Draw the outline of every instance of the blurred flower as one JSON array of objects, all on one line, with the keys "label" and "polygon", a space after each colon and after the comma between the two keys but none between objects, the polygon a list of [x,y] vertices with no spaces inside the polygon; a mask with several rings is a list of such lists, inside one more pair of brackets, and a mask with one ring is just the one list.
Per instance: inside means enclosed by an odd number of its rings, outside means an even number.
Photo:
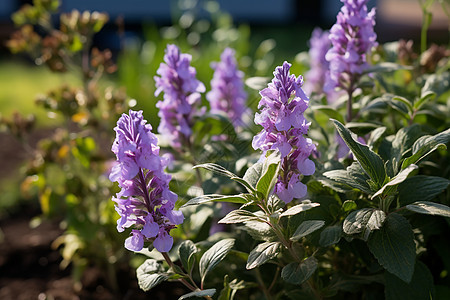
[{"label": "blurred flower", "polygon": [[413,61],[417,59],[418,55],[414,52],[413,46],[413,41],[411,40],[405,41],[407,40],[401,39],[400,39],[398,43],[398,57],[401,63],[405,65],[410,65],[414,62]]},{"label": "blurred flower", "polygon": [[310,48],[308,54],[309,52],[310,64],[310,69],[307,73],[306,76],[308,80],[305,82],[304,89],[308,94],[314,92],[318,93],[322,93],[325,81],[325,77],[329,69],[329,62],[325,58],[326,53],[327,53],[331,46],[331,42],[329,38],[329,31],[325,30],[325,31],[319,28],[315,28],[312,33],[309,43]]},{"label": "blurred flower", "polygon": [[247,95],[244,90],[243,80],[244,74],[238,70],[235,55],[235,51],[229,48],[226,48],[221,55],[221,61],[217,63],[212,63],[212,68],[215,69],[214,75],[211,81],[211,91],[207,93],[206,97],[210,103],[212,113],[225,112],[235,126],[242,126],[243,122],[242,118],[244,113],[250,110],[247,108],[246,101]]},{"label": "blurred flower", "polygon": [[439,46],[435,44],[432,44],[429,49],[428,49],[421,55],[420,62],[421,67],[423,68],[425,72],[430,73],[435,72],[438,66],[441,59],[446,58],[448,59],[450,56],[450,49],[447,49],[446,46]]},{"label": "blurred flower", "polygon": [[326,59],[330,64],[330,72],[325,84],[325,90],[333,90],[336,86],[348,91],[353,91],[356,83],[362,73],[368,66],[366,59],[366,55],[376,44],[376,35],[373,28],[375,24],[375,9],[368,12],[366,4],[369,0],[341,0],[344,4],[337,16],[337,21],[331,29],[329,37],[333,47],[326,53]]},{"label": "blurred flower", "polygon": [[161,77],[155,76],[156,86],[155,97],[164,91],[164,100],[157,103],[157,107],[160,109],[158,115],[161,119],[158,132],[166,137],[174,148],[181,148],[182,145],[188,143],[192,133],[193,119],[194,115],[200,112],[194,108],[201,103],[200,94],[205,92],[205,86],[200,81],[196,79],[196,71],[194,67],[190,66],[191,58],[190,54],[182,54],[177,46],[173,45],[167,45],[164,59],[165,63],[161,63],[157,73]]},{"label": "blurred flower", "polygon": [[259,134],[254,137],[252,144],[254,149],[261,149],[264,157],[268,150],[278,150],[281,155],[281,171],[275,188],[275,192],[286,204],[296,198],[300,198],[306,195],[306,185],[300,182],[301,178],[300,175],[312,175],[315,170],[315,164],[308,158],[315,147],[310,139],[304,136],[308,132],[310,124],[304,117],[303,113],[308,108],[309,100],[302,89],[303,80],[302,76],[297,77],[289,74],[290,64],[284,61],[283,66],[277,67],[274,73],[274,78],[267,88],[260,91],[261,99],[258,106],[262,113],[255,113],[255,123],[263,126],[263,130]]},{"label": "blurred flower", "polygon": [[116,204],[116,211],[121,215],[117,223],[117,230],[122,233],[125,228],[133,226],[132,236],[126,239],[125,247],[132,251],[141,251],[145,240],[153,240],[154,247],[161,252],[166,252],[170,250],[174,240],[169,234],[170,230],[183,222],[184,217],[181,211],[175,211],[174,206],[178,196],[169,190],[169,183],[172,177],[164,172],[167,161],[159,156],[159,149],[156,136],[151,131],[152,127],[143,119],[142,112],[129,110],[129,115],[123,114],[115,126],[116,138],[111,149],[116,155],[117,159],[116,164],[112,169],[110,175],[110,180],[118,183],[121,190],[113,199]]}]

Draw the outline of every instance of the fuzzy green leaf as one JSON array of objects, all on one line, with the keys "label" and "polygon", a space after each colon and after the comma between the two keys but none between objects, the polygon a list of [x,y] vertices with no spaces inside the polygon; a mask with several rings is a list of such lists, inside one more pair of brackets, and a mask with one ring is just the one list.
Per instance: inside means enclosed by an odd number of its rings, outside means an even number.
[{"label": "fuzzy green leaf", "polygon": [[406,209],[417,213],[433,215],[448,217],[450,217],[450,207],[447,206],[442,204],[432,202],[424,201],[419,201],[417,202],[416,202],[406,206]]},{"label": "fuzzy green leaf", "polygon": [[422,263],[422,262],[416,261],[414,273],[410,283],[406,283],[395,276],[388,272],[385,272],[385,294],[386,300],[401,300],[406,299],[411,300],[434,299],[434,295],[435,293],[434,288],[433,277],[431,273],[427,267]]},{"label": "fuzzy green leaf", "polygon": [[241,204],[249,202],[248,197],[252,195],[249,194],[229,195],[209,194],[211,195],[205,195],[199,196],[189,200],[188,202],[181,206],[181,207],[185,207],[193,205],[197,205],[206,203],[211,202],[222,202],[237,203]]},{"label": "fuzzy green leaf", "polygon": [[380,156],[371,150],[370,150],[368,146],[362,144],[354,140],[350,131],[346,128],[339,122],[335,120],[331,120],[333,121],[338,132],[344,141],[350,149],[364,170],[376,184],[380,187],[383,185],[386,177],[386,172],[385,168],[384,163]]},{"label": "fuzzy green leaf", "polygon": [[450,128],[444,131],[433,136],[423,136],[416,140],[417,141],[413,144],[412,151],[412,155],[404,160],[402,164],[402,169],[404,169],[411,164],[416,164],[427,156],[434,151],[438,149],[447,149],[446,145],[450,140]]},{"label": "fuzzy green leaf", "polygon": [[144,263],[139,266],[136,271],[139,286],[144,292],[148,291],[160,283],[168,279],[170,277],[164,271],[164,269],[158,261],[154,259],[147,259]]},{"label": "fuzzy green leaf", "polygon": [[372,201],[376,196],[382,195],[384,191],[385,191],[387,187],[392,187],[396,186],[405,181],[410,173],[416,169],[418,169],[418,166],[411,164],[406,168],[401,171],[393,178],[387,183],[371,197]]},{"label": "fuzzy green leaf", "polygon": [[386,214],[381,210],[370,208],[364,208],[359,210],[351,212],[344,221],[343,226],[343,230],[345,233],[350,235],[355,234],[362,233],[363,240],[364,238],[366,241],[371,231],[381,228],[386,218]]},{"label": "fuzzy green leaf", "polygon": [[383,226],[380,230],[374,231],[368,241],[368,248],[378,261],[386,270],[395,275],[405,282],[409,283],[411,280],[413,275],[416,255],[416,249],[414,241],[414,234],[408,221],[402,216],[396,213],[392,213],[388,215]]},{"label": "fuzzy green leaf", "polygon": [[339,225],[334,225],[336,226],[327,227],[321,232],[319,242],[320,246],[325,247],[332,245],[333,245],[339,242],[342,236],[342,227]]},{"label": "fuzzy green leaf", "polygon": [[401,206],[403,206],[414,202],[421,201],[428,201],[432,200],[443,191],[447,188],[450,183],[450,180],[441,177],[433,176],[418,175],[407,179],[402,183],[398,186],[399,200]]},{"label": "fuzzy green leaf", "polygon": [[318,263],[315,257],[311,256],[304,260],[300,263],[294,262],[287,265],[282,269],[281,276],[286,282],[298,285],[300,285],[310,278],[317,268]]},{"label": "fuzzy green leaf", "polygon": [[290,239],[292,241],[297,241],[299,240],[303,237],[309,234],[314,232],[319,229],[325,225],[325,221],[319,220],[308,220],[303,222],[298,226],[298,227],[295,232]]},{"label": "fuzzy green leaf", "polygon": [[211,289],[202,290],[191,292],[187,294],[181,296],[178,300],[182,300],[187,299],[193,297],[203,297],[207,296],[211,297],[215,294],[216,290],[217,289]]},{"label": "fuzzy green leaf", "polygon": [[225,239],[221,240],[215,244],[209,249],[204,253],[200,260],[199,265],[199,269],[202,283],[203,282],[208,272],[209,272],[215,268],[219,262],[221,262],[229,252],[234,245],[235,239]]},{"label": "fuzzy green leaf", "polygon": [[218,223],[226,224],[241,223],[254,220],[254,221],[258,220],[261,221],[260,218],[253,213],[249,211],[241,209],[237,209],[232,211],[225,216],[225,217],[218,221]]},{"label": "fuzzy green leaf", "polygon": [[189,273],[193,266],[193,262],[196,257],[192,254],[195,254],[198,250],[194,243],[190,240],[186,240],[181,243],[181,244],[178,250],[179,255],[181,262],[183,266]]},{"label": "fuzzy green leaf", "polygon": [[274,186],[277,180],[278,174],[280,167],[280,157],[279,152],[273,152],[265,159],[261,173],[261,176],[258,181],[256,185],[256,190],[264,196],[264,199],[268,199],[268,197]]},{"label": "fuzzy green leaf", "polygon": [[295,215],[302,212],[321,205],[321,204],[312,202],[309,200],[303,200],[302,203],[301,203],[290,208],[281,214],[280,213],[280,218],[282,217]]},{"label": "fuzzy green leaf", "polygon": [[269,260],[273,258],[279,253],[281,246],[281,242],[264,242],[257,245],[250,253],[247,260],[246,269],[250,270],[261,265],[265,263]]}]

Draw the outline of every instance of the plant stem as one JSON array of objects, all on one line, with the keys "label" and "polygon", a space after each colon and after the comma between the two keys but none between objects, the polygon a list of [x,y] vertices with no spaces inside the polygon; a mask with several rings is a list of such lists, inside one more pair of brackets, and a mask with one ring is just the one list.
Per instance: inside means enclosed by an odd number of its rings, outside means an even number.
[{"label": "plant stem", "polygon": [[280,272],[280,267],[278,266],[276,270],[276,272],[274,276],[273,280],[268,289],[269,294],[271,290],[274,286],[277,280],[278,276]]},{"label": "plant stem", "polygon": [[347,105],[347,112],[346,121],[349,122],[352,120],[352,100],[353,88],[350,87],[347,91],[348,96]]},{"label": "plant stem", "polygon": [[267,300],[271,300],[272,298],[269,291],[266,287],[260,273],[259,268],[255,268],[256,277],[259,284]]},{"label": "plant stem", "polygon": [[[195,286],[189,283],[186,279],[182,278],[179,279],[179,281],[189,289],[194,292],[197,291],[202,290],[199,288],[195,285]],[[167,252],[163,252],[161,253],[169,266],[170,267],[174,270],[175,270],[174,264],[170,258]],[[205,299],[211,300],[213,299],[209,296],[204,296]]]}]

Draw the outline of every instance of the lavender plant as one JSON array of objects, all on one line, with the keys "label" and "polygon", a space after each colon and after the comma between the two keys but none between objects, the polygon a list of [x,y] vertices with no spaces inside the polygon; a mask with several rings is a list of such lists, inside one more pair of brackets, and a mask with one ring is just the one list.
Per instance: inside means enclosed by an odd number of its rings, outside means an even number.
[{"label": "lavender plant", "polygon": [[275,188],[275,192],[285,203],[289,203],[295,198],[303,198],[306,194],[306,185],[300,182],[300,176],[313,174],[315,169],[314,163],[308,158],[315,147],[311,139],[303,137],[307,133],[310,125],[303,116],[304,111],[308,108],[308,98],[302,90],[303,80],[302,76],[297,77],[289,74],[290,64],[284,61],[283,66],[277,67],[274,73],[274,78],[267,88],[260,92],[262,98],[258,106],[262,111],[255,115],[255,123],[263,126],[263,130],[253,138],[252,146],[255,150],[259,149],[263,151],[262,158],[264,158],[268,150],[279,150],[281,157],[281,171]]},{"label": "lavender plant", "polygon": [[249,110],[246,104],[247,93],[244,90],[244,85],[243,81],[244,73],[238,70],[234,50],[230,48],[226,48],[221,55],[221,61],[211,65],[215,70],[213,78],[211,81],[211,90],[206,95],[211,107],[211,113],[216,113],[221,112],[227,115],[235,127],[242,127],[246,124],[243,118],[248,111]]},{"label": "lavender plant", "polygon": [[367,0],[341,0],[344,4],[337,16],[337,21],[330,30],[329,38],[332,44],[332,48],[327,51],[326,59],[329,63],[329,75],[325,84],[324,89],[330,91],[337,87],[346,91],[349,98],[347,104],[347,121],[352,120],[352,95],[356,87],[356,85],[363,72],[368,66],[366,57],[368,53],[376,44],[376,35],[373,28],[375,24],[375,10],[367,11]]},{"label": "lavender plant", "polygon": [[164,91],[164,100],[157,103],[157,106],[160,110],[158,114],[161,119],[160,125],[158,127],[158,132],[167,137],[173,148],[181,150],[183,144],[188,146],[193,143],[191,140],[193,121],[194,116],[201,113],[197,106],[200,104],[200,93],[205,92],[205,86],[195,78],[196,72],[194,67],[190,66],[191,55],[181,53],[178,47],[174,45],[168,45],[166,51],[164,58],[165,63],[161,63],[157,73],[159,76],[155,76],[156,86],[155,97]]},{"label": "lavender plant", "polygon": [[117,121],[116,138],[113,144],[112,150],[116,155],[117,161],[110,174],[110,180],[118,182],[121,190],[113,200],[116,204],[116,210],[121,217],[117,222],[117,230],[122,233],[125,228],[135,225],[131,236],[125,240],[125,248],[136,252],[142,250],[145,240],[151,239],[155,248],[161,252],[167,252],[172,248],[173,240],[169,233],[171,229],[182,223],[184,218],[181,211],[173,210],[178,196],[169,190],[169,184],[171,177],[163,171],[168,161],[159,157],[159,149],[156,136],[151,131],[152,127],[143,118],[141,110],[137,112],[130,110],[129,115],[124,115]]}]

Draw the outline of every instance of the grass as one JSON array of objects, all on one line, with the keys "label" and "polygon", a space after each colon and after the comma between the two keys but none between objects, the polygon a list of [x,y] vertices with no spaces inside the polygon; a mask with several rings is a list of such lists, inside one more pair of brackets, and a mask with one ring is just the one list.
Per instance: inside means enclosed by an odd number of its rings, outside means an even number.
[{"label": "grass", "polygon": [[0,112],[3,117],[10,118],[13,112],[17,111],[25,115],[32,114],[36,114],[37,126],[44,127],[55,125],[58,122],[49,118],[48,119],[46,110],[35,105],[35,100],[37,96],[57,87],[65,83],[71,84],[75,81],[72,75],[64,74],[57,74],[53,73],[45,67],[40,67],[20,61],[4,59],[0,61],[0,80],[1,84],[0,91]]}]

